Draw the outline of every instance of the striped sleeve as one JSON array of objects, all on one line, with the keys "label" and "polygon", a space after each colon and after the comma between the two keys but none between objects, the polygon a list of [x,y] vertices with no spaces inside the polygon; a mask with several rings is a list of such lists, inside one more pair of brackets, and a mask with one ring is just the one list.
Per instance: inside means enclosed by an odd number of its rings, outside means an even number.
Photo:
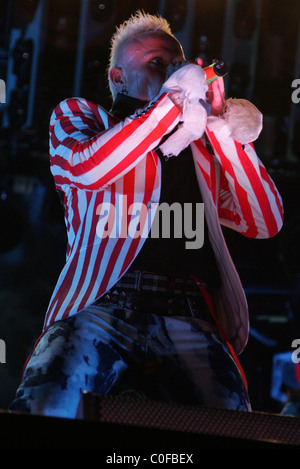
[{"label": "striped sleeve", "polygon": [[[180,112],[165,93],[142,113],[134,117],[130,116],[123,121],[109,127],[107,114],[104,110],[101,116],[101,108],[83,99],[75,98],[69,99],[60,103],[53,112],[50,122],[50,154],[51,170],[57,187],[62,188],[65,184],[87,190],[101,190],[114,182],[129,171],[150,151],[156,147],[164,135],[169,133],[178,123]],[[97,114],[94,108],[98,110]]]},{"label": "striped sleeve", "polygon": [[267,172],[263,164],[258,158],[252,143],[240,144],[230,137],[230,133],[227,125],[214,125],[214,118],[209,118],[207,123],[206,134],[213,151],[221,166],[221,180],[218,206],[220,222],[224,225],[238,231],[248,237],[255,238],[268,238],[277,234],[281,229],[283,222],[283,207],[281,197],[272,179]]}]

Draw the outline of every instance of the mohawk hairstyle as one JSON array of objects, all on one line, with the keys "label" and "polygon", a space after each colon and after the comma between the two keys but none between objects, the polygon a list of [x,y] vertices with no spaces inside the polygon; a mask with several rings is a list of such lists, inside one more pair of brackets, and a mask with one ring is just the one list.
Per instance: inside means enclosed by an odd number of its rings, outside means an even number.
[{"label": "mohawk hairstyle", "polygon": [[108,71],[109,86],[112,94],[114,94],[114,88],[109,77],[109,72],[113,67],[117,66],[118,61],[123,48],[127,44],[139,34],[146,32],[163,32],[175,38],[171,31],[170,25],[166,19],[158,15],[152,15],[141,10],[139,10],[126,21],[119,26],[112,37],[111,42],[110,57]]}]

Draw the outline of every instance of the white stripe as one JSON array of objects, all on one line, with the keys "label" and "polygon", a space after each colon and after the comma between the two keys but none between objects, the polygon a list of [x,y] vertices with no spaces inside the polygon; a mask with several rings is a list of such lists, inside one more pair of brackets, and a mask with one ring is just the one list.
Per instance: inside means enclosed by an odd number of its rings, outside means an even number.
[{"label": "white stripe", "polygon": [[[281,197],[278,192],[273,180],[272,180],[269,175],[270,183],[271,187],[273,188],[274,192],[269,188],[269,184],[262,179],[263,183],[263,185],[267,193],[271,208],[272,211],[276,220],[278,230],[279,229],[281,229],[282,225],[282,219],[283,205]],[[265,169],[263,164],[261,162],[261,166]],[[277,193],[277,197],[276,199],[276,195]],[[281,211],[280,209],[279,207],[281,207]]]}]

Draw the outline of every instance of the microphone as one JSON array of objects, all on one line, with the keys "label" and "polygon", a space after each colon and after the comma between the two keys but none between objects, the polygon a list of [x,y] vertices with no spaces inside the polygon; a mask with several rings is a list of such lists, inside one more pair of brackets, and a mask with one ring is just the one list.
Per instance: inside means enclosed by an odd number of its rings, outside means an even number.
[{"label": "microphone", "polygon": [[224,61],[217,61],[208,66],[203,68],[204,71],[206,75],[206,80],[208,84],[212,82],[214,80],[220,77],[224,77],[228,72],[228,68]]}]

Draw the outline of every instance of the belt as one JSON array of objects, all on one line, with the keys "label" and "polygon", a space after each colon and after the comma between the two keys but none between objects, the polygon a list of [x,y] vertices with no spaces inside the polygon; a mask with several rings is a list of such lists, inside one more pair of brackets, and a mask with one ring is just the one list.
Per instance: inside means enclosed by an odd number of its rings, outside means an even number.
[{"label": "belt", "polygon": [[139,291],[148,291],[160,293],[165,293],[177,295],[194,296],[202,296],[199,288],[193,279],[189,278],[177,278],[173,279],[167,276],[147,272],[140,271],[136,272],[126,272],[115,285],[116,288],[121,288]]},{"label": "belt", "polygon": [[149,313],[161,316],[191,316],[205,321],[209,323],[214,324],[205,298],[196,283],[192,278],[184,279],[177,278],[173,280],[166,276],[145,272],[127,272],[108,292],[94,303],[97,306],[108,308],[116,308],[127,309]]}]

